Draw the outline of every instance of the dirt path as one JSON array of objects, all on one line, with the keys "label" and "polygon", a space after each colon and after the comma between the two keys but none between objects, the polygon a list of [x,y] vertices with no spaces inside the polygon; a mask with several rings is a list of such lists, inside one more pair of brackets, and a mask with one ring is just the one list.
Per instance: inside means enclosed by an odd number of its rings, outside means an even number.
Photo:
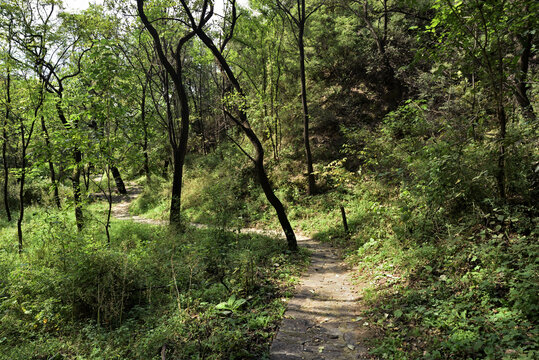
[{"label": "dirt path", "polygon": [[[352,284],[352,271],[345,266],[336,250],[329,246],[300,235],[298,239],[299,245],[312,250],[311,265],[301,279],[295,295],[289,302],[283,320],[270,348],[270,360],[288,359],[329,360],[369,359],[365,341],[372,336],[367,325],[360,317],[361,310],[358,292],[359,287]],[[140,186],[128,186],[128,195],[115,197],[111,215],[118,219],[156,225],[167,225],[167,221],[151,219],[130,215],[128,211],[129,205],[142,191]],[[240,230],[241,233],[256,233],[273,236],[283,236],[282,232],[276,231],[245,228]],[[208,228],[205,224],[190,224],[199,228]]]},{"label": "dirt path", "polygon": [[301,283],[296,290],[296,295],[290,300],[281,325],[270,349],[270,360],[291,359],[327,360],[369,359],[365,342],[371,336],[368,325],[360,317],[361,310],[357,288],[352,283],[352,271],[346,268],[337,252],[329,246],[312,240],[304,240],[299,243],[312,250],[311,266],[301,279]]},{"label": "dirt path", "polygon": [[139,196],[142,191],[142,187],[135,185],[129,185],[126,187],[128,194],[126,195],[117,195],[113,196],[113,205],[111,211],[111,215],[115,218],[121,220],[129,220],[134,222],[141,223],[156,225],[165,225],[169,223],[163,220],[151,219],[129,214],[129,206],[134,199]]}]

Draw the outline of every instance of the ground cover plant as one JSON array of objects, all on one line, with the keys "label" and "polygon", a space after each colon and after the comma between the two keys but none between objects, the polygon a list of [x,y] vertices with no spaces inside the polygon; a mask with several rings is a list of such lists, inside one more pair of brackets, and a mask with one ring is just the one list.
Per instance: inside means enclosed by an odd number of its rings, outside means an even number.
[{"label": "ground cover plant", "polygon": [[109,245],[100,230],[90,231],[82,235],[73,230],[73,221],[63,212],[53,210],[43,215],[34,213],[28,224],[28,249],[21,258],[12,246],[13,228],[2,233],[2,341],[0,345],[3,359],[58,358],[161,358],[162,353],[178,358],[263,358],[267,352],[269,340],[284,310],[285,302],[299,272],[305,266],[306,254],[286,254],[286,242],[258,235],[240,235],[220,230],[190,230],[180,235],[172,235],[160,226],[114,221],[111,228],[112,241]]}]

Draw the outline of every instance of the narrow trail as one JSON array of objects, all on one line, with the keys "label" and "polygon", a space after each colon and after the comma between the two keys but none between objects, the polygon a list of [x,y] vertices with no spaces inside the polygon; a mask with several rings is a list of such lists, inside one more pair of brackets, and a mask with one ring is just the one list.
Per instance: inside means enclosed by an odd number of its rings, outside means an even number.
[{"label": "narrow trail", "polygon": [[290,300],[281,325],[270,349],[270,360],[277,360],[284,359],[329,360],[371,359],[367,352],[366,341],[373,336],[368,326],[360,317],[361,307],[360,286],[352,283],[353,272],[345,266],[336,250],[328,245],[307,238],[299,243],[312,251],[311,264],[306,273],[302,276],[300,285],[297,287],[295,296]]},{"label": "narrow trail", "polygon": [[[282,321],[270,349],[270,360],[326,360],[373,359],[368,355],[366,341],[373,336],[372,331],[360,316],[362,309],[360,291],[362,286],[353,284],[353,271],[344,264],[336,249],[304,236],[298,235],[298,244],[311,250],[311,264],[308,270],[303,274],[295,291],[295,296],[290,300]],[[141,187],[132,185],[127,188],[129,194],[115,197],[111,215],[117,219],[155,225],[167,225],[168,221],[144,218],[139,216],[130,215],[128,209],[130,204],[142,191]],[[241,233],[255,233],[273,236],[284,237],[280,231],[245,228],[240,230]],[[195,227],[204,228],[209,226],[201,224],[190,224]]]},{"label": "narrow trail", "polygon": [[142,217],[135,215],[131,215],[129,212],[129,206],[133,200],[134,200],[139,196],[142,191],[142,186],[129,184],[126,188],[128,195],[117,195],[113,197],[113,203],[111,211],[111,215],[115,218],[121,220],[127,220],[139,223],[149,224],[156,225],[165,225],[169,222],[164,220],[151,219]]}]

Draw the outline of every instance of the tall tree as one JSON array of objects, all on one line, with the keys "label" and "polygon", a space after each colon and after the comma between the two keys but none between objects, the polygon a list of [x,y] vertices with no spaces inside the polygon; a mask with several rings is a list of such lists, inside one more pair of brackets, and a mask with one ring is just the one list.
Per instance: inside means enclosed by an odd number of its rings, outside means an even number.
[{"label": "tall tree", "polygon": [[239,127],[251,143],[255,151],[254,156],[249,156],[254,163],[259,182],[267,199],[276,211],[277,215],[287,239],[289,249],[293,251],[297,250],[297,241],[293,230],[290,224],[283,205],[279,199],[275,194],[266,172],[264,164],[264,149],[258,137],[251,127],[249,123],[245,106],[245,95],[239,81],[223,53],[228,42],[232,39],[237,18],[236,8],[236,4],[235,0],[230,1],[231,8],[230,25],[219,47],[216,46],[213,40],[210,36],[205,26],[211,18],[213,14],[213,6],[209,0],[204,0],[198,12],[200,17],[196,20],[194,13],[185,0],[180,0],[183,8],[188,18],[188,24],[197,36],[206,46],[214,56],[232,87],[232,92],[231,96],[237,98],[235,109],[237,114],[237,117],[225,108],[226,115]]},{"label": "tall tree", "polygon": [[[170,224],[177,227],[181,226],[181,197],[183,174],[183,169],[187,147],[189,128],[189,108],[188,97],[186,92],[183,78],[182,55],[182,47],[195,35],[193,31],[187,33],[179,37],[177,41],[175,50],[171,50],[175,63],[174,65],[170,62],[165,53],[163,41],[160,37],[158,32],[146,15],[143,0],[137,0],[137,8],[140,19],[154,40],[155,47],[160,61],[166,72],[173,82],[180,106],[180,114],[181,120],[179,130],[177,127],[170,111],[168,125],[169,139],[173,152],[174,170],[172,184],[172,192],[170,212]],[[168,82],[163,85],[168,89]],[[167,100],[171,99],[167,95]]]},{"label": "tall tree", "polygon": [[320,1],[312,7],[307,10],[306,0],[295,0],[295,5],[286,4],[278,0],[276,0],[279,9],[283,11],[289,20],[293,29],[296,40],[299,53],[299,62],[302,106],[303,116],[303,135],[307,174],[307,191],[308,195],[313,195],[316,191],[316,184],[314,174],[313,162],[309,134],[310,117],[308,107],[305,62],[305,32],[308,19],[323,5],[323,1]]},{"label": "tall tree", "polygon": [[5,107],[4,116],[2,124],[2,156],[4,177],[3,186],[3,192],[4,206],[8,222],[12,220],[12,218],[9,203],[9,173],[8,150],[8,129],[10,125],[11,113],[11,65],[10,67],[12,52],[13,22],[12,14],[7,22],[7,31],[6,35],[7,45],[6,53],[4,56],[5,72],[4,89],[5,96],[4,103]]},{"label": "tall tree", "polygon": [[[82,35],[76,33],[81,29],[76,18],[71,18],[67,15],[59,16],[57,12],[58,4],[54,1],[47,3],[25,3],[21,17],[22,27],[17,41],[25,52],[26,58],[33,66],[38,71],[36,75],[43,81],[45,89],[48,93],[55,95],[55,108],[58,118],[63,126],[67,137],[71,137],[77,130],[79,120],[69,121],[66,115],[64,101],[65,83],[69,80],[78,76],[81,70],[81,59],[91,49],[91,45],[78,48],[82,40]],[[77,228],[81,231],[84,223],[82,207],[81,182],[82,153],[78,143],[74,140],[72,153],[74,164],[71,178],[73,190],[73,196]],[[35,44],[35,39],[40,39],[40,44]]]},{"label": "tall tree", "polygon": [[[517,65],[519,60],[526,60],[519,57],[512,40],[514,33],[518,34],[529,29],[529,21],[534,16],[521,14],[536,14],[538,7],[537,2],[526,0],[509,1],[489,0],[473,0],[455,3],[449,0],[437,0],[435,6],[436,14],[428,30],[437,34],[442,46],[437,49],[439,53],[460,60],[456,63],[464,70],[471,65],[477,67],[479,78],[488,94],[498,128],[498,134],[496,144],[498,149],[497,162],[497,168],[495,176],[500,197],[505,200],[507,196],[506,176],[507,136],[508,117],[506,112],[507,102],[510,86],[508,79],[513,78],[522,79],[522,66],[526,64]],[[523,53],[527,49],[524,43]]]}]

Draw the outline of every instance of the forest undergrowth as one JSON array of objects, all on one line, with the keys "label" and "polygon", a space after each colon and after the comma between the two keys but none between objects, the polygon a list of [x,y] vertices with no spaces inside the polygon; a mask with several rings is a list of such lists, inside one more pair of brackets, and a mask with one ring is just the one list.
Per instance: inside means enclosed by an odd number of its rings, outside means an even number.
[{"label": "forest undergrowth", "polygon": [[[364,165],[354,172],[346,168],[346,157],[318,167],[318,178],[323,192],[315,196],[305,197],[293,181],[278,181],[294,177],[287,169],[294,169],[294,158],[286,159],[272,169],[278,193],[285,201],[290,219],[297,229],[345,250],[347,261],[356,268],[358,281],[369,284],[364,300],[368,308],[361,322],[375,327],[380,335],[372,343],[372,354],[385,359],[444,359],[448,358],[533,359],[539,355],[538,306],[539,302],[538,263],[538,214],[534,203],[522,201],[532,195],[521,189],[521,198],[514,198],[505,204],[489,194],[489,189],[480,184],[488,179],[487,172],[475,179],[467,168],[477,160],[479,144],[467,144],[460,154],[450,152],[449,141],[453,141],[449,131],[436,140],[422,138],[429,128],[416,128],[415,139],[395,139],[396,126],[410,126],[399,124],[395,113],[389,115],[378,130],[349,132],[348,144],[341,153],[362,158]],[[195,221],[233,229],[247,225],[263,228],[278,228],[278,224],[268,211],[263,196],[249,176],[250,164],[237,149],[227,145],[220,148],[211,156],[190,159],[186,179],[186,211]],[[137,214],[143,202],[149,215],[166,206],[162,199],[149,194],[133,204]],[[344,231],[340,206],[345,208],[349,232]],[[516,156],[528,156],[534,144],[521,148]],[[223,182],[224,173],[232,171],[240,176]],[[357,153],[353,145],[358,142],[370,144]],[[415,114],[415,122],[423,121],[421,115]],[[487,152],[482,155],[486,159],[493,155]],[[417,161],[409,162],[412,155]]]},{"label": "forest undergrowth", "polygon": [[[0,329],[0,359],[159,359],[172,357],[184,359],[265,358],[270,342],[298,276],[307,263],[307,253],[289,254],[284,241],[253,234],[241,235],[220,229],[190,229],[182,234],[171,234],[166,227],[113,220],[111,227],[111,243],[107,241],[100,226],[85,229],[81,234],[74,229],[74,220],[65,212],[42,207],[30,209],[25,220],[27,247],[23,255],[18,255],[12,241],[17,231],[11,226],[2,230],[0,245],[0,307],[2,314]],[[85,214],[102,218],[107,208],[102,202],[89,205]]]}]

